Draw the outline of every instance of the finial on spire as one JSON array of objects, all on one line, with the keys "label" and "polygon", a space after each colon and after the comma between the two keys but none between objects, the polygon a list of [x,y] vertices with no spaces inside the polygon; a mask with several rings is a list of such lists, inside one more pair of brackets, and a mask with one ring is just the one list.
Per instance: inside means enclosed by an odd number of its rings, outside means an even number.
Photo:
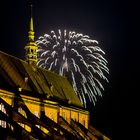
[{"label": "finial on spire", "polygon": [[33,28],[33,5],[31,3],[30,7],[31,9],[30,10],[30,15],[31,13],[30,17],[31,15],[30,20],[30,31],[34,31]]}]

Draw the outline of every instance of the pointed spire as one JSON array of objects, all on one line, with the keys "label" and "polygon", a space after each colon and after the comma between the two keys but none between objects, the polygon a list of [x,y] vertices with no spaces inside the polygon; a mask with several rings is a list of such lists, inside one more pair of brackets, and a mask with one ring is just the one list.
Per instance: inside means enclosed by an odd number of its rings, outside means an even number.
[{"label": "pointed spire", "polygon": [[33,7],[31,4],[30,11],[31,9],[30,14],[31,14],[30,17],[29,31],[28,34],[28,42],[26,46],[25,45],[26,55],[26,60],[29,64],[36,65],[37,61],[37,44],[35,42],[34,37],[35,39],[34,33],[35,35],[33,24]]},{"label": "pointed spire", "polygon": [[30,8],[30,15],[31,13],[30,18],[30,22],[29,33],[28,31],[29,36],[27,37],[29,37],[29,41],[34,41],[34,32],[33,28],[34,30],[33,23],[33,5],[30,6],[31,10]]},{"label": "pointed spire", "polygon": [[30,22],[30,31],[34,31],[33,28],[33,5],[31,5],[31,9],[30,13],[31,11],[30,15],[31,13]]}]

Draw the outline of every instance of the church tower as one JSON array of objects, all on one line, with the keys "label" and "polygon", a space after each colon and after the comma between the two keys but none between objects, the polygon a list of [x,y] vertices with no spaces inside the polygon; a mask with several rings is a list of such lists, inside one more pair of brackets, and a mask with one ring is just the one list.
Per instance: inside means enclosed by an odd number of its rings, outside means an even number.
[{"label": "church tower", "polygon": [[31,13],[30,22],[28,36],[28,42],[26,46],[25,45],[26,55],[26,61],[30,64],[34,66],[36,66],[37,60],[37,44],[35,42],[34,37],[35,39],[34,33],[35,35],[33,24],[33,15],[32,11],[33,13],[32,8],[33,8],[31,4]]}]

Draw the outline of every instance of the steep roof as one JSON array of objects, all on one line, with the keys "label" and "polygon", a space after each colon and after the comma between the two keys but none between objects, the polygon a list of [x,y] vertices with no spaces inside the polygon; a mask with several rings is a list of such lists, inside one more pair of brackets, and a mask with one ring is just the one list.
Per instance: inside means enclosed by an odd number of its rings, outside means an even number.
[{"label": "steep roof", "polygon": [[79,99],[76,94],[72,88],[72,87],[66,78],[67,77],[60,76],[57,74],[47,70],[42,69],[38,67],[33,67],[26,62],[22,60],[12,56],[0,51],[0,87],[5,85],[5,83],[7,87],[13,87],[11,88],[20,87],[25,91],[26,91],[30,93],[30,96],[41,95],[43,95],[46,99],[51,97],[53,100],[53,98],[57,100],[63,101],[68,103],[68,102],[72,104],[77,106],[82,107],[82,105]]}]

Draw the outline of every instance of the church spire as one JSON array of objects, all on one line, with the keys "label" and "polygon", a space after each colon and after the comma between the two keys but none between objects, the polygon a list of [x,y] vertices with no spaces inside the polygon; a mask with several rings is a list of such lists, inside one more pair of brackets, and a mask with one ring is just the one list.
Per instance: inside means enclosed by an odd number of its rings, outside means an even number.
[{"label": "church spire", "polygon": [[31,9],[30,22],[28,36],[28,42],[26,46],[25,45],[26,55],[26,60],[29,64],[34,65],[36,65],[37,61],[37,44],[35,42],[34,37],[35,39],[34,33],[35,35],[33,24],[33,7],[31,4]]},{"label": "church spire", "polygon": [[34,31],[33,28],[33,6],[31,4],[31,12],[30,25],[30,31]]}]

